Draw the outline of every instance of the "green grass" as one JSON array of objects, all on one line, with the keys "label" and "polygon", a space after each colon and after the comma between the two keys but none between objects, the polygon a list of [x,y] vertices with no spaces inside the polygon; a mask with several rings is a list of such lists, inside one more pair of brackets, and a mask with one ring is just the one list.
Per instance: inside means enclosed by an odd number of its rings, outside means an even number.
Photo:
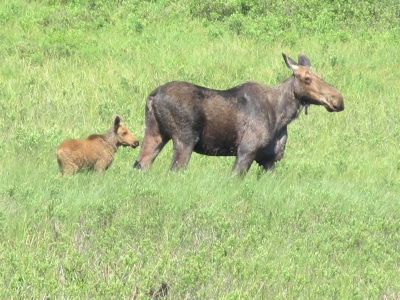
[{"label": "green grass", "polygon": [[[124,2],[90,1],[73,2],[61,1],[5,1],[0,4],[0,60],[0,299],[145,299],[164,282],[169,286],[167,299],[400,299],[400,221],[399,217],[400,175],[400,125],[397,111],[399,96],[398,20],[387,21],[384,32],[367,27],[361,17],[358,29],[341,23],[340,30],[325,28],[319,32],[302,11],[300,27],[262,35],[261,23],[252,21],[253,15],[240,14],[235,1],[229,2],[230,7],[215,11],[221,14],[215,21],[204,8],[198,17],[193,11],[195,3],[160,1]],[[60,178],[54,150],[62,140],[107,131],[115,113],[120,114],[131,131],[142,140],[144,131],[144,105],[146,97],[157,86],[171,80],[184,80],[215,88],[228,88],[249,79],[274,85],[291,75],[280,56],[282,52],[295,58],[300,52],[308,55],[316,71],[343,93],[345,101],[345,111],[330,114],[322,107],[312,107],[289,126],[289,137],[285,156],[273,173],[261,174],[255,164],[243,180],[229,178],[234,158],[193,155],[187,171],[180,173],[168,173],[172,152],[170,144],[162,151],[149,172],[145,173],[131,169],[139,150],[120,148],[110,169],[104,174],[85,173]],[[282,15],[260,15],[266,20],[280,22]],[[321,12],[319,22],[329,19]],[[297,7],[301,1],[291,1]]]}]

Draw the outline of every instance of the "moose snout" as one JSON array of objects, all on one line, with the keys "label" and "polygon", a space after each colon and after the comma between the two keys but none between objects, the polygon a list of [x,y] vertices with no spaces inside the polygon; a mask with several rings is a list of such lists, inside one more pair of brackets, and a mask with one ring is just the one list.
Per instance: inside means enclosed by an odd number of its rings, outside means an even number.
[{"label": "moose snout", "polygon": [[139,146],[139,141],[137,140],[133,142],[131,146],[133,148],[135,148]]},{"label": "moose snout", "polygon": [[339,112],[344,110],[344,104],[343,97],[340,92],[337,91],[336,93],[333,93],[327,97],[328,103],[327,107],[328,111],[335,112]]},{"label": "moose snout", "polygon": [[340,112],[338,111],[343,111],[344,109],[344,103],[342,102],[338,103],[332,103],[334,110],[335,111]]},{"label": "moose snout", "polygon": [[343,98],[342,96],[338,98],[333,100],[332,103],[332,105],[334,109],[334,111],[338,111],[336,112],[343,111],[344,109],[344,103]]}]

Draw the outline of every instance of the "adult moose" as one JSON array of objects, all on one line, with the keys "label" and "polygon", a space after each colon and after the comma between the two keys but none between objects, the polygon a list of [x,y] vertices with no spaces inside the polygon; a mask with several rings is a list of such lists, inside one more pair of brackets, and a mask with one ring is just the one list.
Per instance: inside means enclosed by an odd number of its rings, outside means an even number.
[{"label": "adult moose", "polygon": [[174,170],[186,167],[193,151],[202,154],[216,156],[237,156],[232,169],[233,174],[246,174],[254,160],[265,170],[271,169],[276,161],[280,160],[283,156],[287,139],[287,125],[297,117],[302,108],[310,104],[323,105],[330,112],[340,111],[344,109],[343,97],[336,88],[328,84],[312,70],[309,58],[303,55],[299,55],[297,64],[292,58],[282,54],[287,67],[293,71],[293,75],[276,86],[268,86],[255,82],[246,82],[227,90],[215,90],[185,82],[169,82],[157,88],[148,96],[145,111],[145,135],[138,158],[134,164],[135,168],[148,169],[167,142],[172,138],[173,144],[173,156],[170,169]]}]

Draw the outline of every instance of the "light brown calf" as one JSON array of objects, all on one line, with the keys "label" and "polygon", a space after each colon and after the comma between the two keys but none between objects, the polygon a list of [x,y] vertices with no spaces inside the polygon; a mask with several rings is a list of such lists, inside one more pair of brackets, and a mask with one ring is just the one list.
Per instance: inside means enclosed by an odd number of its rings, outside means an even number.
[{"label": "light brown calf", "polygon": [[116,116],[114,120],[113,125],[105,134],[93,134],[84,139],[74,139],[66,140],[59,145],[56,152],[58,162],[61,174],[72,174],[83,169],[93,169],[96,171],[104,171],[110,166],[113,161],[115,152],[119,146],[128,146],[135,148],[139,145],[139,141],[121,122],[121,117]]}]

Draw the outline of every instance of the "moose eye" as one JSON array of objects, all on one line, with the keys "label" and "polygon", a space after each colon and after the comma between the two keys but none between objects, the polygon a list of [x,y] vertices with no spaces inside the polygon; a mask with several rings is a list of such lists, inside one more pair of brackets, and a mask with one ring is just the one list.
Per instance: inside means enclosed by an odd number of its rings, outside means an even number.
[{"label": "moose eye", "polygon": [[127,132],[121,132],[123,133],[120,135],[125,136],[127,135]]},{"label": "moose eye", "polygon": [[307,77],[309,76],[305,77],[304,81],[306,84],[310,84],[311,82],[311,77]]}]

